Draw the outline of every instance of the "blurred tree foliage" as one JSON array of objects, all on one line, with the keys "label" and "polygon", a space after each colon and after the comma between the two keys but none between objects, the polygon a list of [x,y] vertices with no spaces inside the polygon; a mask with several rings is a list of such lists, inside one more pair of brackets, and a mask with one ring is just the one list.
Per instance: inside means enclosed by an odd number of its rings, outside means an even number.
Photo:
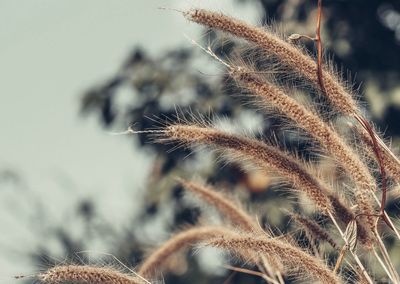
[{"label": "blurred tree foliage", "polygon": [[[213,116],[229,118],[237,127],[246,127],[250,124],[264,136],[276,135],[280,142],[284,136],[285,146],[290,148],[291,137],[280,128],[281,121],[270,116],[261,116],[242,103],[239,97],[226,95],[240,92],[226,75],[220,72],[220,76],[209,76],[198,72],[198,50],[191,47],[179,47],[155,56],[149,55],[143,47],[137,46],[130,54],[117,72],[109,78],[104,78],[102,83],[92,87],[83,95],[81,112],[86,115],[97,115],[104,128],[123,129],[132,123],[135,130],[146,130],[156,128],[178,116],[189,113],[213,113],[205,119],[212,119]],[[243,173],[237,166],[216,162],[214,154],[194,153],[182,147],[169,151],[174,146],[150,143],[153,139],[144,133],[128,138],[134,140],[134,145],[147,148],[157,155],[149,178],[145,209],[140,216],[132,216],[129,225],[123,233],[114,231],[112,224],[104,224],[96,218],[96,209],[93,201],[84,200],[77,206],[76,213],[84,221],[83,226],[92,234],[82,234],[81,239],[72,237],[64,227],[55,227],[51,233],[59,239],[68,255],[73,256],[76,251],[82,251],[91,240],[88,236],[98,235],[106,237],[115,249],[111,253],[134,267],[143,257],[143,247],[153,245],[146,242],[142,230],[137,230],[165,213],[165,208],[174,208],[167,227],[170,232],[188,224],[195,224],[199,220],[202,211],[195,205],[182,199],[182,189],[173,182],[172,176],[192,177],[194,171],[204,179],[219,186],[230,190],[244,188],[249,190],[236,190],[243,199],[255,206],[263,204],[261,217],[281,230],[286,231],[287,222],[275,217],[277,208],[295,206],[283,201],[282,194],[272,190],[270,180],[254,172]],[[355,83],[372,81],[383,95],[378,97],[386,102],[384,115],[374,115],[379,126],[386,127],[389,135],[400,135],[400,129],[397,123],[400,113],[399,94],[400,38],[400,2],[396,0],[384,1],[377,0],[331,1],[325,0],[324,5],[324,21],[323,38],[325,47],[334,55],[334,62],[357,76]],[[296,0],[238,0],[238,5],[258,5],[265,10],[263,22],[268,22],[272,19],[283,26],[286,32],[313,35],[315,28],[316,1]],[[165,283],[222,283],[229,275],[204,275],[194,257],[186,257],[190,263],[186,266],[182,261],[175,267],[181,268],[165,275]],[[222,45],[215,45],[215,53],[223,58],[234,49],[236,43],[227,41]],[[258,283],[259,279],[241,274],[234,274],[228,283]],[[304,42],[307,47],[314,53],[313,43]],[[215,33],[208,31],[212,40],[219,38]],[[217,65],[213,60],[203,55],[209,64]],[[45,244],[42,249],[42,256],[47,255]],[[374,97],[367,96],[371,104],[375,102]],[[294,143],[298,143],[298,137],[294,137]],[[184,277],[175,275],[184,273]],[[307,151],[307,144],[302,148]],[[36,261],[44,259],[35,257]],[[276,206],[268,206],[268,202]],[[179,106],[178,112],[174,106]]]}]

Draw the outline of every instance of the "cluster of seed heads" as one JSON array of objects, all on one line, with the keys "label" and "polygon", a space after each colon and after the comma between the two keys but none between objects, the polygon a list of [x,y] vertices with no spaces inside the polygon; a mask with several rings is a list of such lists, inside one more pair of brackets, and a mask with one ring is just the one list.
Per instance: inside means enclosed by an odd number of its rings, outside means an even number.
[{"label": "cluster of seed heads", "polygon": [[[386,273],[387,278],[394,283],[400,283],[399,277],[382,242],[376,227],[379,201],[376,196],[378,187],[371,161],[384,166],[387,173],[394,181],[400,182],[400,164],[398,159],[373,131],[367,132],[369,125],[364,118],[349,88],[327,66],[318,64],[316,60],[294,44],[303,35],[292,35],[288,41],[263,28],[253,26],[223,14],[201,9],[193,9],[183,13],[188,20],[244,40],[262,50],[265,55],[273,57],[290,73],[302,78],[313,88],[326,96],[333,109],[347,119],[352,125],[351,129],[365,146],[368,160],[336,130],[332,121],[326,121],[323,115],[313,111],[290,95],[289,91],[271,80],[262,76],[260,72],[240,61],[227,63],[218,58],[210,49],[203,49],[226,67],[228,73],[249,95],[249,100],[257,100],[265,110],[272,108],[280,115],[288,119],[294,126],[308,134],[321,152],[330,157],[347,178],[340,181],[334,186],[312,171],[313,165],[272,144],[252,138],[224,132],[210,125],[195,123],[173,123],[160,129],[144,131],[155,135],[157,142],[178,142],[185,146],[204,145],[225,153],[237,160],[249,162],[265,173],[273,171],[288,182],[295,193],[302,192],[315,206],[315,212],[326,217],[331,227],[324,227],[308,217],[295,213],[290,214],[300,229],[305,232],[315,253],[302,247],[289,235],[275,236],[263,230],[255,218],[226,196],[209,186],[186,180],[178,179],[184,189],[215,208],[227,222],[224,226],[195,226],[177,233],[147,257],[132,276],[111,269],[86,266],[57,266],[39,275],[39,279],[46,284],[70,283],[95,284],[100,283],[117,284],[149,283],[161,275],[172,255],[185,248],[200,244],[221,248],[229,251],[248,263],[252,263],[267,282],[283,284],[287,275],[303,281],[315,280],[324,283],[343,283],[347,281],[362,283],[373,283],[374,269],[367,267],[357,252],[362,249],[367,255],[373,255]],[[316,242],[327,242],[338,255],[335,265],[328,264]],[[353,277],[346,276],[342,269],[346,253],[349,257],[346,270],[351,270]],[[343,195],[335,191],[339,187],[344,187]],[[396,234],[400,236],[388,217],[387,219]],[[130,128],[126,133],[140,133]]]}]

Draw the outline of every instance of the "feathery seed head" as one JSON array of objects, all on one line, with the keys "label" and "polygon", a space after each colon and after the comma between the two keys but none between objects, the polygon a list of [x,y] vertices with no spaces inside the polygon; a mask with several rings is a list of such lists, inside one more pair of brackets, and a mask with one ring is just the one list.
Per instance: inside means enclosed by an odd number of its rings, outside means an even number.
[{"label": "feathery seed head", "polygon": [[259,230],[259,226],[251,216],[250,216],[236,204],[224,195],[214,190],[209,187],[193,182],[179,179],[184,188],[190,191],[211,205],[212,205],[219,211],[231,222],[237,225],[244,230],[250,232],[254,232]]},{"label": "feathery seed head", "polygon": [[171,139],[183,142],[189,144],[197,144],[212,145],[220,149],[227,150],[242,159],[248,160],[257,166],[264,170],[274,170],[294,184],[297,190],[305,192],[310,199],[313,200],[320,210],[326,213],[333,212],[331,204],[329,199],[326,195],[326,191],[312,175],[306,169],[300,162],[281,151],[277,148],[256,140],[225,133],[216,129],[191,125],[181,125],[177,124],[166,127],[165,135]]},{"label": "feathery seed head", "polygon": [[107,268],[88,266],[66,265],[64,266],[57,266],[48,270],[45,272],[40,274],[38,277],[41,281],[47,284],[80,283],[78,284],[139,284],[150,283],[143,279],[127,275],[109,268]]},{"label": "feathery seed head", "polygon": [[[244,22],[225,15],[221,13],[214,12],[201,9],[193,9],[184,13],[185,17],[191,21],[195,22],[213,29],[217,29],[237,37],[242,38],[257,45],[264,50],[267,54],[271,54],[278,58],[280,62],[301,75],[312,83],[317,87],[319,86],[317,71],[317,64],[311,57],[303,53],[300,49],[262,28],[250,25]],[[340,83],[341,82],[325,69],[323,72],[323,77],[326,94],[328,98],[338,111],[351,116],[359,112],[357,105],[353,98]]]},{"label": "feathery seed head", "polygon": [[315,258],[303,251],[299,248],[277,239],[260,238],[256,238],[253,236],[249,235],[247,236],[236,236],[232,237],[230,236],[217,238],[209,242],[209,245],[226,249],[234,253],[241,255],[242,251],[250,250],[258,253],[271,254],[278,257],[288,269],[295,271],[300,271],[307,272],[303,274],[309,277],[313,277],[319,280],[323,283],[327,283],[331,284],[336,283],[341,283],[341,280],[328,268],[316,258]]},{"label": "feathery seed head", "polygon": [[232,235],[236,235],[235,232],[225,227],[215,226],[205,226],[203,227],[194,227],[176,234],[168,240],[152,253],[147,257],[140,267],[138,273],[140,275],[147,278],[153,278],[155,274],[161,272],[165,263],[169,258],[170,256],[178,251],[188,247],[213,238],[224,236]]},{"label": "feathery seed head", "polygon": [[336,241],[332,239],[328,232],[324,229],[316,222],[307,218],[301,216],[297,214],[292,214],[293,219],[299,224],[301,225],[308,235],[310,240],[316,240],[325,241],[329,243],[333,248],[338,249],[339,247],[336,242]]}]

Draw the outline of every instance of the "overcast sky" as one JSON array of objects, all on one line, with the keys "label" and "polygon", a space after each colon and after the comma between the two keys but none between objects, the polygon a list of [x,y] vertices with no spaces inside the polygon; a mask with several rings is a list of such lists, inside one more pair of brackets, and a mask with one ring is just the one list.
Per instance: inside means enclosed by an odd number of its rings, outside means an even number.
[{"label": "overcast sky", "polygon": [[160,7],[185,8],[193,6],[205,6],[224,11],[254,22],[256,11],[254,6],[236,10],[230,0],[189,1],[79,0],[34,0],[28,1],[0,0],[0,131],[0,172],[9,169],[16,171],[24,180],[31,194],[0,184],[0,224],[2,231],[0,238],[0,283],[12,283],[11,275],[30,273],[29,262],[22,261],[24,251],[34,248],[40,239],[24,225],[32,213],[29,209],[34,195],[44,201],[52,218],[61,222],[66,210],[80,197],[97,196],[100,205],[109,210],[112,218],[118,218],[132,206],[130,198],[138,188],[143,187],[149,162],[142,153],[135,152],[129,139],[121,136],[111,136],[101,129],[94,117],[84,119],[78,115],[81,95],[89,87],[112,74],[135,45],[139,44],[154,54],[159,50],[184,44],[190,45],[183,35],[198,36],[200,29],[194,25],[189,25],[177,12],[156,9]]}]

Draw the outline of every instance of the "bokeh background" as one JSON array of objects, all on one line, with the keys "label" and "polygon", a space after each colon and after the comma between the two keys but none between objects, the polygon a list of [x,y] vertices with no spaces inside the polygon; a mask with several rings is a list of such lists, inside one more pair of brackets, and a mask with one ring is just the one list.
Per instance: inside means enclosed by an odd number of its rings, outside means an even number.
[{"label": "bokeh background", "polygon": [[[31,283],[32,279],[13,281],[15,275],[36,273],[42,269],[61,262],[92,263],[118,263],[110,254],[132,268],[139,263],[146,251],[168,237],[172,231],[197,222],[206,215],[199,204],[182,196],[182,191],[173,181],[172,176],[198,177],[233,191],[271,225],[284,230],[287,223],[277,207],[290,207],[280,193],[273,192],[271,181],[255,172],[244,173],[235,166],[217,160],[212,152],[203,151],[192,154],[184,149],[167,152],[172,147],[152,143],[148,135],[116,136],[111,133],[125,130],[132,122],[137,130],[151,128],[174,116],[178,105],[182,113],[194,112],[207,113],[226,118],[219,122],[227,127],[280,135],[279,122],[270,117],[264,117],[226,93],[236,91],[220,66],[188,41],[186,35],[205,45],[210,41],[218,40],[218,35],[186,21],[179,12],[158,8],[186,9],[192,7],[205,7],[232,15],[252,23],[274,23],[287,33],[314,34],[317,1],[302,0],[134,1],[107,1],[103,0],[69,1],[34,0],[28,1],[0,0],[0,131],[0,283]],[[360,100],[372,120],[397,146],[400,133],[400,4],[397,0],[380,1],[376,0],[332,1],[325,0],[323,36],[325,46],[347,79],[359,87]],[[165,279],[166,283],[223,283],[229,275],[220,265],[223,257],[214,250],[202,250],[193,255],[177,257]],[[223,47],[216,45],[215,52],[224,58],[236,44],[228,41]],[[256,278],[236,274],[229,283],[256,283]],[[396,215],[397,205],[394,199],[387,206]],[[312,52],[313,45],[305,43]],[[285,136],[287,146],[292,142]]]}]

